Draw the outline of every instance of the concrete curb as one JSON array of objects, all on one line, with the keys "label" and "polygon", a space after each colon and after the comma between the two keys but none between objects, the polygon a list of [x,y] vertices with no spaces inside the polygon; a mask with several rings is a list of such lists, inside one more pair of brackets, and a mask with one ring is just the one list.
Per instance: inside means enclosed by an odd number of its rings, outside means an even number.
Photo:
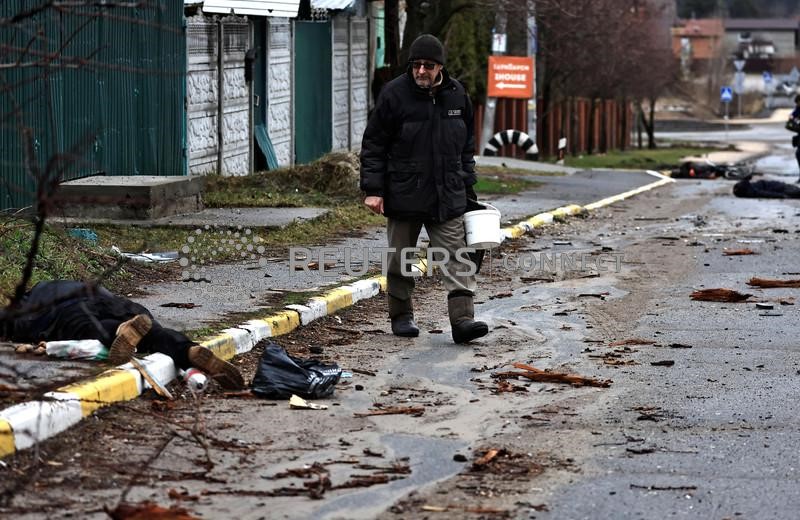
[{"label": "concrete curb", "polygon": [[[0,458],[30,447],[67,429],[100,408],[116,402],[134,399],[150,386],[130,363],[106,371],[88,380],[68,385],[43,395],[44,399],[15,405],[0,411]],[[239,326],[222,330],[219,334],[200,343],[226,360],[249,351],[262,339],[283,335],[322,317],[330,315],[359,301],[373,297],[386,288],[386,277],[380,276],[362,280],[329,290],[321,296],[313,297],[304,305],[289,305],[284,310],[261,319],[251,320]],[[656,172],[646,172],[659,179],[655,182],[584,206],[569,205],[536,215],[501,231],[504,240],[518,238],[535,229],[552,223],[556,220],[594,210],[675,181]],[[178,376],[171,358],[162,354],[150,354],[140,361],[161,385],[166,385]],[[415,268],[424,273],[427,269],[426,262],[420,261]]]}]

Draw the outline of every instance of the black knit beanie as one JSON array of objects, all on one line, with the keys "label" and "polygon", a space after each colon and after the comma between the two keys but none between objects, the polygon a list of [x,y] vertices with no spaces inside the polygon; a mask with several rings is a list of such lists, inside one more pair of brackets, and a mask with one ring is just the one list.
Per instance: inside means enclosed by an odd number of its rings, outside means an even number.
[{"label": "black knit beanie", "polygon": [[421,59],[428,59],[444,65],[445,61],[445,55],[444,48],[439,39],[432,35],[428,34],[423,34],[415,39],[410,48],[409,57],[409,61]]}]

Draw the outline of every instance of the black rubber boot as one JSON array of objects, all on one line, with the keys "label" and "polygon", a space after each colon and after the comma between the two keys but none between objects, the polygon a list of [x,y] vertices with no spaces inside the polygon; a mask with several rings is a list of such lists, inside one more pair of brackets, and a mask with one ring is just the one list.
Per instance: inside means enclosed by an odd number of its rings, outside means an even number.
[{"label": "black rubber boot", "polygon": [[401,300],[388,294],[389,315],[391,320],[392,333],[397,336],[406,337],[417,337],[419,334],[419,329],[413,319],[413,308],[411,300]]},{"label": "black rubber boot", "polygon": [[470,341],[484,336],[488,334],[488,325],[484,322],[474,320],[474,310],[473,297],[469,295],[456,294],[451,294],[448,298],[448,312],[452,329],[452,333],[453,341],[457,344],[466,343]]}]

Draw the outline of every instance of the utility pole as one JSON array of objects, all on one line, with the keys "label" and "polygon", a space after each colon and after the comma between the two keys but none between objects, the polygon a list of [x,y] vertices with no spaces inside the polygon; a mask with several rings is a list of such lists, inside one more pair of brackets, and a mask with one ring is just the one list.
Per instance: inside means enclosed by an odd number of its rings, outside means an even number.
[{"label": "utility pole", "polygon": [[[484,112],[480,144],[480,152],[482,154],[493,134],[495,117],[497,105],[497,98],[487,97]],[[506,21],[506,13],[502,11],[498,11],[495,15],[495,27],[493,28],[492,55],[498,55],[505,53]]]},{"label": "utility pole", "polygon": [[534,65],[532,70],[533,80],[533,92],[532,97],[528,100],[527,113],[527,133],[536,145],[537,141],[537,111],[536,64],[536,57],[538,45],[538,36],[535,13],[535,3],[530,3],[527,22],[528,34],[528,54],[534,61]]}]

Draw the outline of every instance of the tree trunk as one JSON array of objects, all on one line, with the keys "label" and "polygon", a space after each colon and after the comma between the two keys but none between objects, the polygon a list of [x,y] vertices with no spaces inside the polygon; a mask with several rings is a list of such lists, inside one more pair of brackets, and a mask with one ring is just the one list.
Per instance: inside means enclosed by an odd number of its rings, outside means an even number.
[{"label": "tree trunk", "polygon": [[627,147],[627,141],[629,129],[628,128],[627,108],[628,104],[627,99],[623,96],[620,106],[620,150],[625,151]]},{"label": "tree trunk", "polygon": [[398,8],[399,0],[385,0],[384,23],[384,33],[385,63],[394,71],[399,66],[399,10]]},{"label": "tree trunk", "polygon": [[596,140],[594,132],[595,120],[596,99],[593,95],[590,99],[589,110],[586,133],[587,153],[590,155],[594,153]]},{"label": "tree trunk", "polygon": [[652,98],[650,99],[649,118],[649,124],[647,128],[648,132],[648,149],[655,149],[656,145],[654,133],[655,128],[655,123],[654,119],[656,99]]},{"label": "tree trunk", "polygon": [[607,105],[606,100],[602,99],[600,100],[601,106],[600,124],[599,147],[599,153],[607,153],[608,149],[608,145],[607,126],[608,128],[607,119],[608,115],[607,110]]},{"label": "tree trunk", "polygon": [[643,147],[643,138],[642,131],[643,125],[641,119],[642,109],[641,102],[637,100],[636,103],[636,112],[635,119],[636,123],[637,135],[638,148],[641,150]]},{"label": "tree trunk", "polygon": [[654,110],[654,103],[652,103],[649,112],[649,118],[645,116],[644,111],[640,104],[639,116],[640,122],[642,126],[647,134],[648,138],[648,149],[653,149],[657,147],[655,145],[653,124]]}]

